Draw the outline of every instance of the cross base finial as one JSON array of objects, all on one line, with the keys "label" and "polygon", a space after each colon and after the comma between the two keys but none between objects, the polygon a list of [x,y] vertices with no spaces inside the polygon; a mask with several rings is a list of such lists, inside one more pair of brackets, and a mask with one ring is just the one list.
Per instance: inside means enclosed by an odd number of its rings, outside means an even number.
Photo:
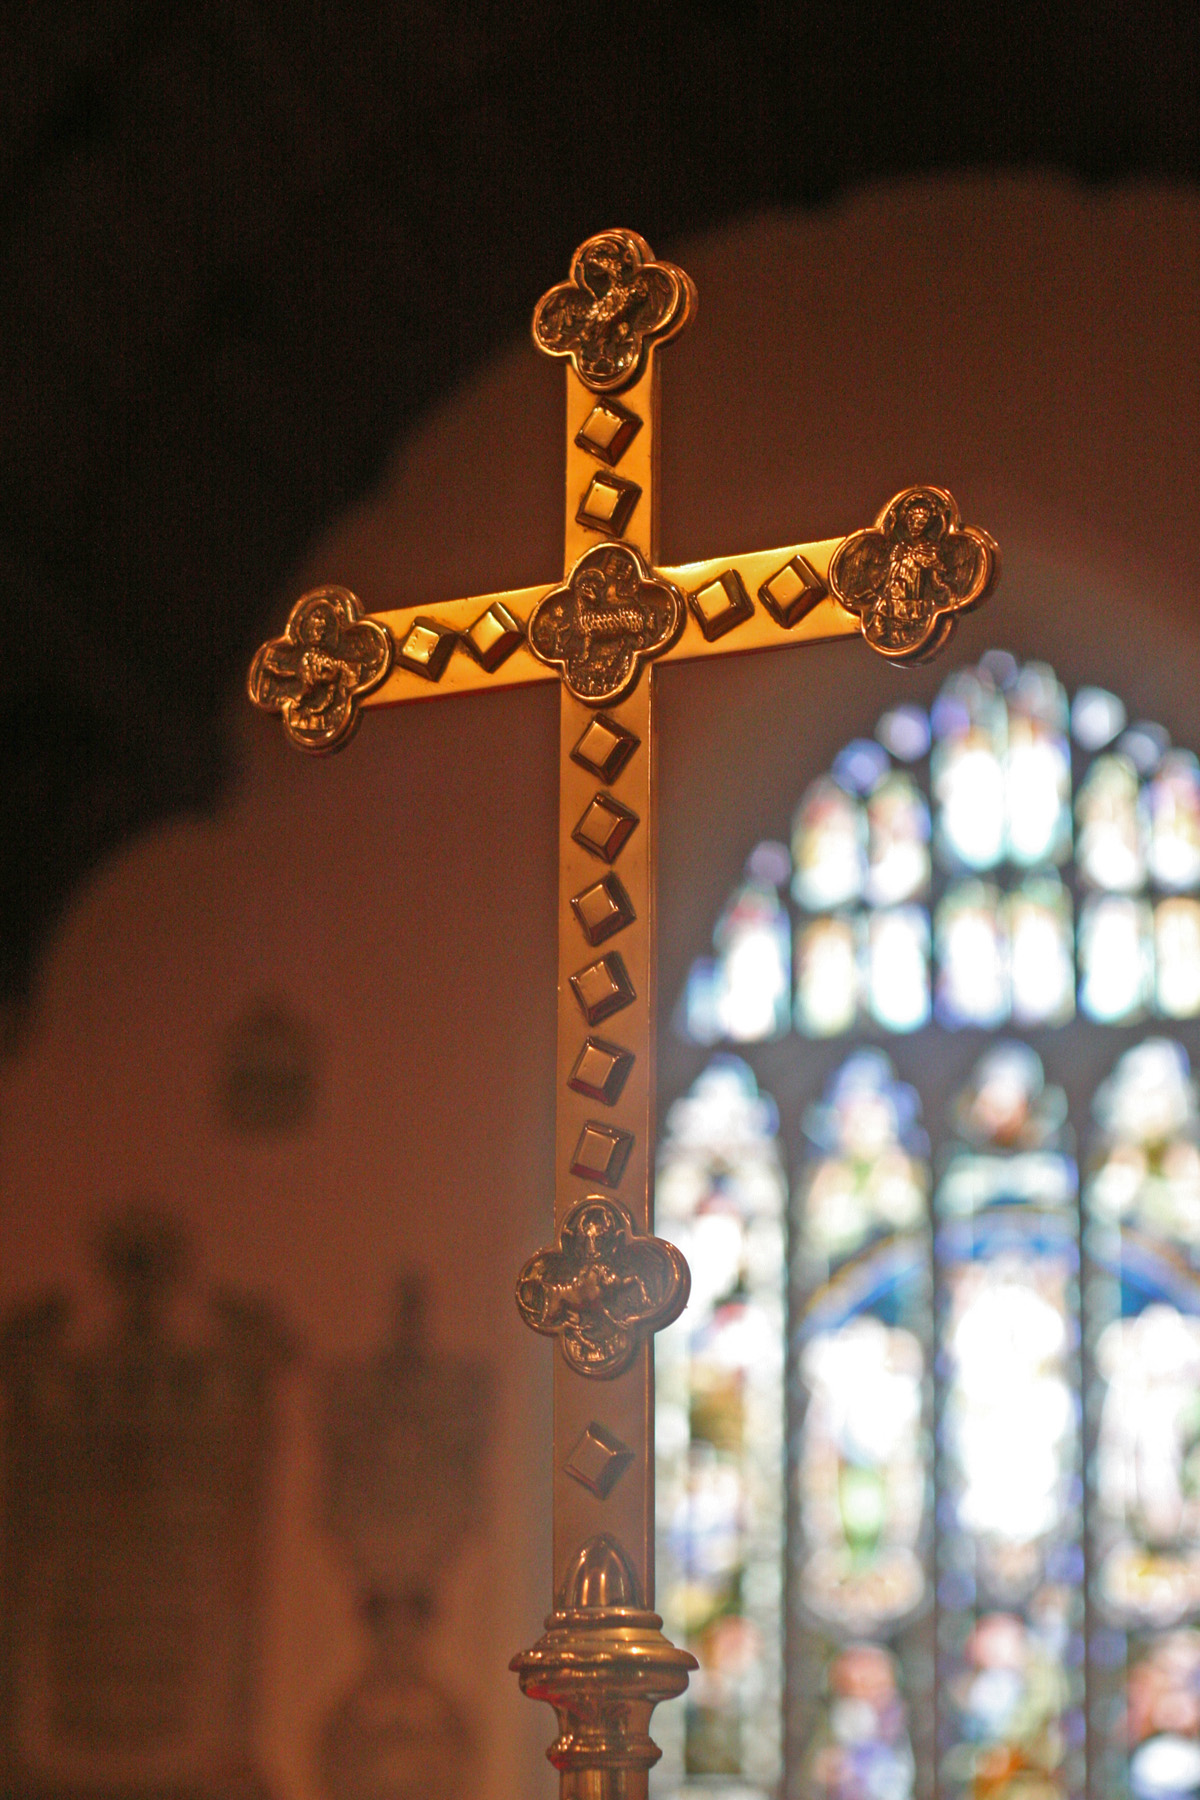
[{"label": "cross base finial", "polygon": [[617,1542],[602,1534],[583,1547],[566,1579],[556,1610],[546,1618],[546,1634],[531,1649],[512,1658],[524,1694],[555,1706],[560,1733],[546,1754],[560,1774],[560,1800],[648,1800],[648,1772],[662,1754],[649,1736],[650,1717],[657,1703],[681,1695],[698,1661],[664,1637],[660,1616],[640,1606],[635,1576]]}]

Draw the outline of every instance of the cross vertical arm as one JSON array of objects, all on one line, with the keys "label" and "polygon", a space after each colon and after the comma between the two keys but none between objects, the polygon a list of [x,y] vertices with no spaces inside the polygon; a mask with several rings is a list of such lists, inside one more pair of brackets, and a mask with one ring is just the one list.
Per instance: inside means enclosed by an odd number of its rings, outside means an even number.
[{"label": "cross vertical arm", "polygon": [[552,678],[560,682],[558,953],[554,1238],[524,1265],[516,1301],[529,1326],[555,1339],[553,1607],[542,1640],[513,1660],[524,1691],[555,1706],[561,1732],[547,1753],[560,1772],[562,1800],[646,1800],[648,1771],[659,1755],[648,1733],[653,1706],[682,1692],[696,1660],[664,1638],[654,1602],[653,1336],[686,1305],[690,1277],[680,1251],[653,1236],[656,809],[655,661],[779,648],[858,633],[891,662],[921,662],[945,646],[959,615],[985,600],[999,573],[996,547],[986,532],[962,524],[952,496],[930,485],[903,490],[867,528],[836,538],[666,569],[656,566],[657,349],[683,329],[696,305],[691,281],[630,231],[605,231],[579,247],[568,280],[546,293],[533,315],[537,348],[566,360],[566,556],[562,582],[446,603],[423,614],[366,615],[344,588],[321,588],[296,603],[283,635],[263,646],[250,669],[251,699],[281,716],[297,747],[324,752],[345,744],[367,707]]}]

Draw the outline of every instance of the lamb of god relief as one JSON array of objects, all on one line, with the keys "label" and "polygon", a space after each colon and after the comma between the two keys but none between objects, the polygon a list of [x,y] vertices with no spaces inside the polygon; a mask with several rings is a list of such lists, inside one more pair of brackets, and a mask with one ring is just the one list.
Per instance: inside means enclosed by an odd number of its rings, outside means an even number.
[{"label": "lamb of god relief", "polygon": [[531,1329],[555,1338],[553,1606],[543,1638],[512,1661],[525,1693],[555,1707],[560,1733],[548,1751],[565,1800],[644,1800],[657,1749],[648,1733],[653,1706],[683,1692],[695,1659],[669,1642],[653,1609],[653,1333],[677,1317],[688,1301],[689,1270],[679,1250],[652,1234],[656,774],[654,671],[663,662],[818,643],[856,635],[894,664],[924,661],[945,647],[961,614],[986,599],[998,576],[998,550],[986,531],[963,524],[953,497],[939,486],[912,486],[886,503],[873,524],[846,535],[666,568],[656,562],[657,351],[687,327],[697,308],[693,282],[629,230],[605,230],[577,249],[567,279],[543,296],[533,314],[534,345],[566,363],[566,529],[563,579],[530,588],[448,601],[423,613],[365,613],[349,590],[326,586],[297,601],[282,635],[260,649],[250,670],[249,693],[301,749],[322,753],[345,745],[368,708],[557,679],[560,697],[555,1240],[529,1258],[517,1281],[517,1305]]}]

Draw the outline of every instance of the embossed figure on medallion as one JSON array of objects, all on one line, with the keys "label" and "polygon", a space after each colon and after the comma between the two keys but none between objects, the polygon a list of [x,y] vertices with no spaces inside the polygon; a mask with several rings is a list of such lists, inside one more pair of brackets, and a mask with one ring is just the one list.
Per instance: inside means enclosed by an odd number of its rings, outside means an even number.
[{"label": "embossed figure on medallion", "polygon": [[676,639],[683,623],[684,603],[678,588],[653,574],[639,553],[627,544],[604,543],[587,552],[577,562],[568,580],[545,596],[534,609],[529,622],[529,645],[539,660],[560,670],[565,686],[582,703],[599,706],[619,699],[636,684],[642,663],[662,654]]},{"label": "embossed figure on medallion", "polygon": [[943,648],[955,628],[956,616],[982,602],[993,588],[999,570],[996,544],[984,530],[960,524],[959,511],[950,493],[930,485],[907,489],[886,505],[873,528],[853,533],[838,547],[830,566],[830,587],[839,604],[858,615],[865,640],[876,650],[893,661],[924,660]]},{"label": "embossed figure on medallion", "polygon": [[614,1202],[594,1194],[572,1208],[563,1221],[558,1247],[540,1250],[526,1264],[517,1282],[517,1304],[528,1326],[542,1334],[558,1336],[566,1362],[581,1375],[604,1378],[618,1376],[631,1364],[643,1337],[670,1324],[686,1306],[691,1279],[682,1253],[664,1240],[636,1233],[630,1214]]},{"label": "embossed figure on medallion", "polygon": [[581,380],[593,391],[614,392],[630,384],[642,371],[650,346],[676,336],[696,308],[696,290],[685,272],[671,264],[656,261],[646,240],[630,230],[610,230],[588,239],[573,255],[570,279],[548,291],[537,305],[532,323],[535,345],[547,355],[569,357]]},{"label": "embossed figure on medallion", "polygon": [[340,747],[350,738],[358,721],[358,701],[382,683],[391,667],[392,641],[387,629],[362,615],[357,598],[347,589],[329,586],[304,595],[293,608],[283,635],[266,643],[255,656],[247,683],[251,700],[263,710],[282,714],[286,734],[297,747],[320,754]]}]

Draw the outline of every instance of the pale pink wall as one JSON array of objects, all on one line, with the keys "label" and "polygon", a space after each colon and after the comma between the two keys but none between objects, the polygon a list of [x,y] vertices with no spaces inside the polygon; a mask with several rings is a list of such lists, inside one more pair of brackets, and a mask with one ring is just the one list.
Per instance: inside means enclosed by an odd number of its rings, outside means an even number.
[{"label": "pale pink wall", "polygon": [[[438,1651],[451,1683],[483,1716],[489,1751],[480,1800],[534,1793],[551,1717],[521,1701],[504,1662],[536,1633],[545,1603],[545,1409],[551,1348],[521,1329],[510,1296],[518,1263],[545,1235],[549,1215],[555,956],[552,938],[556,728],[554,694],[542,690],[372,715],[346,755],[318,764],[286,751],[280,733],[231,700],[245,766],[238,790],[218,819],[181,822],[126,849],[81,891],[48,956],[30,1034],[0,1076],[0,1309],[54,1281],[84,1288],[87,1223],[129,1196],[158,1195],[193,1219],[204,1274],[268,1290],[316,1354],[376,1344],[390,1275],[405,1261],[429,1270],[438,1337],[492,1357],[503,1374],[501,1450],[492,1460],[493,1522],[462,1563]],[[676,561],[864,525],[892,491],[917,479],[946,484],[1004,546],[1005,582],[986,616],[966,624],[951,654],[973,655],[995,640],[1046,655],[1071,679],[1101,679],[1198,746],[1200,502],[1200,200],[1158,191],[1085,192],[1053,181],[1015,178],[924,183],[866,194],[818,218],[762,217],[672,251],[698,280],[699,324],[664,357],[663,559]],[[337,579],[379,608],[549,578],[561,562],[561,374],[522,344],[455,394],[399,454],[379,493],[313,552],[293,587]],[[668,1008],[749,843],[779,822],[806,777],[897,693],[925,691],[941,674],[901,677],[850,644],[802,655],[739,659],[671,672],[663,684],[663,1003]],[[264,1752],[283,1800],[313,1800],[311,1722],[354,1669],[360,1648],[337,1563],[313,1522],[305,1381],[289,1385],[289,1460],[279,1499]],[[284,993],[320,1029],[324,1085],[313,1125],[278,1145],[229,1136],[212,1105],[218,1045],[232,1019],[261,987]]]}]

